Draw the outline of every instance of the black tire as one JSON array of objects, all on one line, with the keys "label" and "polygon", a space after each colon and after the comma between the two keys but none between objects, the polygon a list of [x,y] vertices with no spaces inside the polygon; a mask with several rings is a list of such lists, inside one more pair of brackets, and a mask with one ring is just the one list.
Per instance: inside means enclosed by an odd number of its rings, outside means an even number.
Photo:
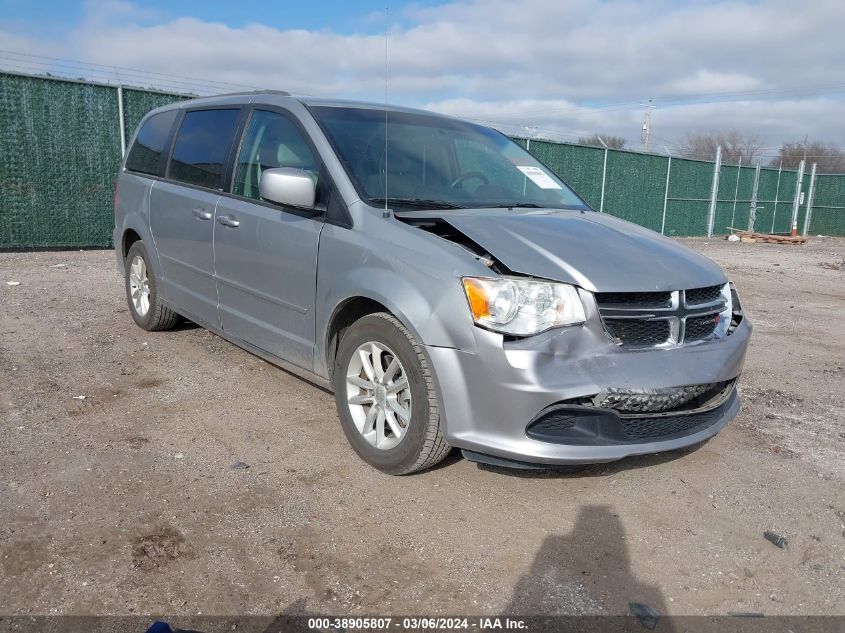
[{"label": "black tire", "polygon": [[[440,429],[439,407],[433,377],[422,347],[405,327],[392,315],[383,312],[368,315],[360,319],[343,332],[335,360],[333,375],[333,384],[337,408],[344,432],[353,449],[365,462],[386,473],[396,475],[404,475],[432,467],[444,459],[451,449],[444,439]],[[355,426],[347,402],[346,372],[351,358],[359,346],[369,341],[379,342],[393,350],[404,368],[411,391],[411,413],[409,427],[399,443],[391,449],[381,450],[368,443]]]},{"label": "black tire", "polygon": [[[148,331],[156,331],[169,329],[175,326],[179,320],[179,315],[174,311],[161,303],[157,290],[156,278],[150,264],[149,256],[143,242],[139,240],[132,244],[126,256],[124,276],[126,296],[131,316],[137,325]],[[131,296],[130,283],[130,269],[132,261],[138,256],[142,257],[145,263],[149,287],[149,297],[150,307],[145,315],[141,315],[137,312]]]}]

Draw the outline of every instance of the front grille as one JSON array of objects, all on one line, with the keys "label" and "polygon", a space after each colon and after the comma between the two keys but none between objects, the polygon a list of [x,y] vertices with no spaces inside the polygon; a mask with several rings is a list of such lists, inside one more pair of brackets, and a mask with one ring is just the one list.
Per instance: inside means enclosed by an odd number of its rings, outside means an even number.
[{"label": "front grille", "polygon": [[671,292],[609,292],[607,293],[596,293],[596,301],[600,307],[630,307],[653,308],[668,308],[671,304]]},{"label": "front grille", "polygon": [[605,330],[612,340],[621,346],[642,347],[700,341],[713,335],[719,323],[718,316],[726,305],[722,292],[722,284],[686,290],[659,292],[614,292],[596,293],[595,297]]},{"label": "front grille", "polygon": [[563,409],[561,410],[554,410],[543,415],[528,426],[527,431],[528,435],[533,438],[543,440],[549,437],[561,436],[571,429],[576,426],[581,411],[575,413]]},{"label": "front grille", "polygon": [[713,302],[719,300],[722,296],[722,285],[714,286],[685,290],[685,298],[687,305],[699,305]]},{"label": "front grille", "polygon": [[668,320],[617,319],[604,319],[605,328],[611,337],[619,341],[623,344],[641,346],[657,345],[668,341],[670,336],[670,325]]},{"label": "front grille", "polygon": [[686,319],[685,334],[684,338],[687,342],[701,340],[713,334],[719,322],[719,314],[716,315],[709,315],[698,317],[691,317]]},{"label": "front grille", "polygon": [[[525,429],[527,436],[537,441],[578,446],[614,445],[666,440],[698,432],[719,422],[736,403],[735,380],[717,383],[655,390],[618,389],[608,390],[616,395],[616,407],[607,394],[595,397],[593,404],[588,404],[589,397],[560,402],[541,412]],[[640,404],[645,412],[635,412]],[[639,402],[638,397],[647,399]],[[673,407],[668,411],[663,407]]]},{"label": "front grille", "polygon": [[622,418],[621,423],[625,434],[636,440],[647,440],[682,434],[698,427],[704,428],[713,424],[722,416],[725,404],[709,411],[702,412],[655,417]]}]

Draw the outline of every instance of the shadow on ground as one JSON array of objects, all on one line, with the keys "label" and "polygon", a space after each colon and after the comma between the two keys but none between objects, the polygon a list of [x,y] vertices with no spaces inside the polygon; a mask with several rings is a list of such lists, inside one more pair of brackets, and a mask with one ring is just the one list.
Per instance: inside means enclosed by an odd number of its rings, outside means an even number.
[{"label": "shadow on ground", "polygon": [[[536,554],[531,569],[519,579],[504,613],[527,616],[546,615],[622,615],[632,613],[631,603],[646,605],[660,614],[666,614],[665,600],[659,588],[639,581],[632,569],[622,521],[609,505],[595,505],[582,507],[571,532],[565,535],[551,535],[546,537]],[[668,631],[667,624],[664,618],[659,630]],[[656,623],[645,618],[645,625]]]}]

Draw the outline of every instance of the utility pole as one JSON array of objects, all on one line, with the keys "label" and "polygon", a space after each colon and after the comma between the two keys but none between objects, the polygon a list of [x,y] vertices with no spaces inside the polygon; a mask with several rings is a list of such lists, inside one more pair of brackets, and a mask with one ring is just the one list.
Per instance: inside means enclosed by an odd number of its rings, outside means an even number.
[{"label": "utility pole", "polygon": [[652,132],[652,127],[651,112],[654,107],[652,98],[649,98],[644,117],[641,136],[643,143],[644,151],[648,152],[650,148]]}]

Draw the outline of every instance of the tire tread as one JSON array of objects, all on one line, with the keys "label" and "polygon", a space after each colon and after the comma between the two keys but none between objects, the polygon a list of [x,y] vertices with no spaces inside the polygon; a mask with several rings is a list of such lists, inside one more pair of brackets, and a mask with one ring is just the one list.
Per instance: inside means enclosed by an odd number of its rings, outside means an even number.
[{"label": "tire tread", "polygon": [[151,321],[150,330],[153,331],[160,331],[173,328],[178,322],[180,315],[170,308],[157,301],[157,305]]},{"label": "tire tread", "polygon": [[157,291],[157,282],[149,262],[149,254],[143,242],[139,239],[130,248],[125,259],[125,276],[129,274],[129,263],[136,253],[144,257],[147,263],[148,275],[155,291],[152,295],[150,310],[146,319],[141,322],[135,316],[131,300],[127,293],[127,301],[136,323],[146,331],[161,331],[171,329],[179,322],[180,316],[177,312],[162,303]]},{"label": "tire tread", "polygon": [[429,418],[426,422],[425,437],[423,446],[415,462],[397,474],[401,475],[414,473],[432,467],[444,459],[451,450],[451,446],[447,444],[440,429],[439,406],[433,376],[426,358],[421,347],[403,324],[391,314],[384,312],[368,315],[374,317],[384,319],[403,334],[408,341],[419,363],[422,376],[425,382],[429,408]]},{"label": "tire tread", "polygon": [[[382,471],[394,475],[406,475],[433,467],[447,456],[452,448],[446,441],[440,429],[440,411],[434,377],[423,347],[397,317],[387,312],[372,312],[362,316],[339,333],[338,352],[334,360],[333,382],[338,411],[349,440],[362,459]],[[362,336],[360,328],[364,328],[368,336],[385,336],[396,345],[401,345],[399,340],[404,339],[405,344],[403,353],[408,362],[415,364],[413,373],[418,376],[414,383],[417,417],[412,420],[412,440],[403,444],[402,457],[383,464],[376,458],[370,459],[366,455],[371,449],[357,447],[365,445],[355,432],[351,431],[349,414],[347,405],[340,395],[346,392],[342,377],[347,359],[343,356],[351,352],[353,343],[347,343],[349,336],[357,337]],[[427,419],[423,420],[422,410],[427,410]]]}]

